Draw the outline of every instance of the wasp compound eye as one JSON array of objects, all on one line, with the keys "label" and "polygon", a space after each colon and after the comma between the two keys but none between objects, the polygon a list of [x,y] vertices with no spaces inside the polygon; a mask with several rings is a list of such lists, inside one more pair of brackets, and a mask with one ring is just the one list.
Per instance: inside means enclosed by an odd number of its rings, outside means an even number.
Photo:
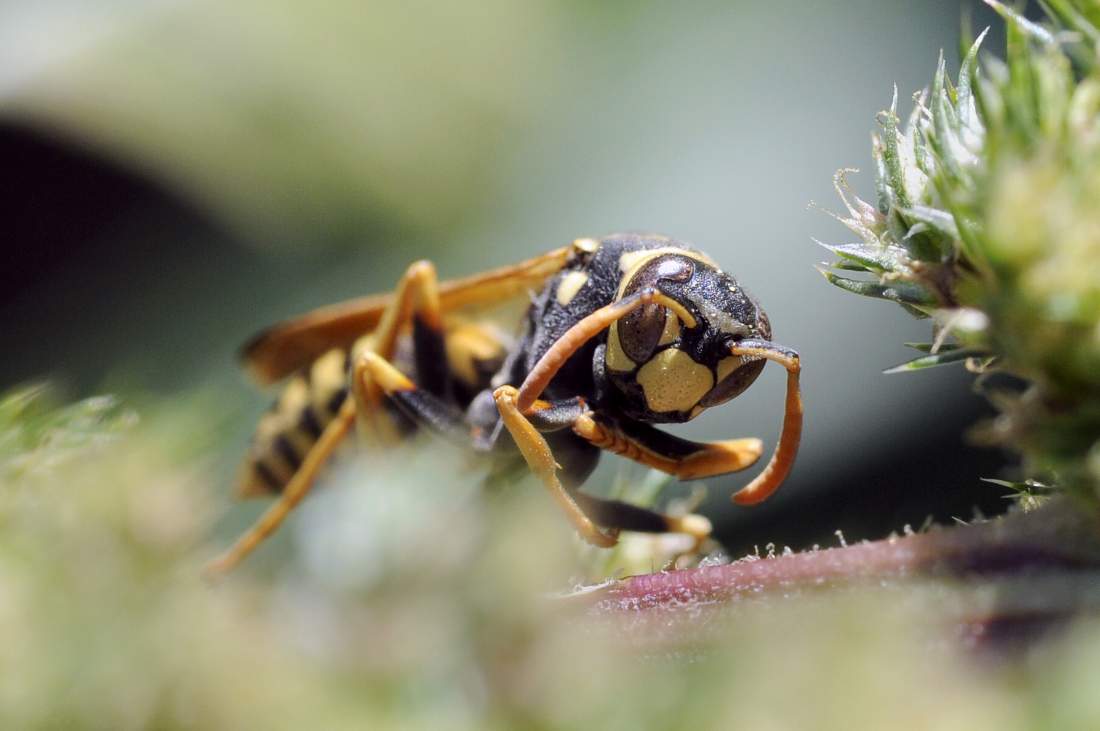
[{"label": "wasp compound eye", "polygon": [[700,405],[708,408],[726,402],[739,395],[753,383],[762,371],[765,364],[765,360],[749,360],[739,356],[730,356],[719,362],[717,368],[718,383],[699,401]]},{"label": "wasp compound eye", "polygon": [[618,335],[623,352],[635,363],[645,363],[656,349],[665,325],[667,309],[656,302],[639,307],[621,320],[618,327]]},{"label": "wasp compound eye", "polygon": [[[678,329],[675,315],[659,304],[651,303],[640,307],[623,318],[618,324],[617,333],[623,353],[635,363],[643,363],[649,360],[658,346],[674,337]],[[684,283],[690,281],[695,272],[694,263],[690,258],[677,255],[662,254],[644,263],[633,273],[622,294],[623,298],[636,293],[644,288],[657,286],[659,282]]]}]

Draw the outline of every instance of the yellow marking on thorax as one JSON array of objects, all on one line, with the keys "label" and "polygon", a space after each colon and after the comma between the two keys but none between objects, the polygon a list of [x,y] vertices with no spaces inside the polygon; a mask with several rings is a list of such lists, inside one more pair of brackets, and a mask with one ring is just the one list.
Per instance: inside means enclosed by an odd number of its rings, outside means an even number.
[{"label": "yellow marking on thorax", "polygon": [[574,250],[580,253],[591,254],[595,253],[600,247],[600,243],[598,240],[588,237],[575,239],[572,243],[572,246]]},{"label": "yellow marking on thorax", "polygon": [[618,372],[629,372],[634,370],[638,365],[626,355],[621,346],[617,330],[617,322],[611,325],[608,332],[607,347],[605,358],[605,363],[610,370]]},{"label": "yellow marking on thorax", "polygon": [[655,412],[683,412],[691,410],[714,385],[714,376],[709,368],[694,361],[689,355],[675,348],[668,348],[658,353],[640,368],[636,377],[643,390],[648,407]]},{"label": "yellow marking on thorax", "polygon": [[557,302],[563,307],[568,305],[580,290],[589,280],[589,275],[582,271],[573,270],[567,273],[563,276],[558,286],[556,293]]}]

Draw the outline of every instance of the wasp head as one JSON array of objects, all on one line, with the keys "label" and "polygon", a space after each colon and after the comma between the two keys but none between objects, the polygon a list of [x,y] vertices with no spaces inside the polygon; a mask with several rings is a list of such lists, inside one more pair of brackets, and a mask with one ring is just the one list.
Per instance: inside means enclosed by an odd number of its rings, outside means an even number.
[{"label": "wasp head", "polygon": [[650,422],[682,422],[694,418],[706,408],[731,400],[752,384],[763,368],[765,360],[730,354],[730,348],[743,339],[770,340],[771,328],[767,316],[756,301],[733,278],[700,253],[686,249],[668,248],[656,251],[640,251],[623,277],[617,297],[621,300],[646,290],[658,292],[660,297],[632,311],[609,327],[605,361],[606,371],[619,396],[620,407],[627,416]]}]

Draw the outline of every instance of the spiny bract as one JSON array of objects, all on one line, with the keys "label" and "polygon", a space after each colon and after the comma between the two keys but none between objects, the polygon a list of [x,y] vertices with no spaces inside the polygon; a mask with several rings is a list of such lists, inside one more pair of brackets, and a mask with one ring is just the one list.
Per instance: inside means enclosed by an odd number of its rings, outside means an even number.
[{"label": "spiny bract", "polygon": [[[898,119],[896,90],[890,109],[879,116],[881,132],[873,136],[877,199],[875,206],[848,193],[841,170],[836,184],[848,214],[838,218],[862,239],[856,243],[824,246],[838,256],[831,269],[868,273],[870,278],[857,278],[826,270],[821,271],[832,284],[855,293],[896,302],[914,316],[933,318],[935,336],[932,343],[910,344],[925,354],[890,371],[913,370],[961,360],[981,375],[978,384],[1001,414],[977,433],[1023,454],[1026,477],[1095,499],[1100,493],[1100,0],[1046,0],[1046,20],[1039,24],[992,0],[986,0],[1005,20],[1007,41],[1005,60],[978,54],[985,32],[965,52],[956,84],[947,76],[942,55],[930,90],[918,93],[906,125]],[[1014,375],[1027,385],[1010,388]]]}]

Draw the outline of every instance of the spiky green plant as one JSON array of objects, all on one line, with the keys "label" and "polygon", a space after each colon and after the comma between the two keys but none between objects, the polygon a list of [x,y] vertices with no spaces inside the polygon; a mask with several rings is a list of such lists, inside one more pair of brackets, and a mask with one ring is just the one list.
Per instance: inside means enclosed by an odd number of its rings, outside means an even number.
[{"label": "spiky green plant", "polygon": [[1007,47],[1004,59],[978,54],[985,32],[965,52],[956,84],[948,77],[942,55],[930,89],[915,95],[913,111],[903,126],[898,118],[896,90],[890,109],[879,116],[880,132],[873,137],[877,200],[874,206],[847,192],[842,170],[836,184],[848,212],[840,220],[863,240],[857,243],[825,246],[838,257],[831,269],[873,274],[863,279],[823,269],[830,283],[856,294],[894,301],[914,316],[933,319],[934,341],[912,345],[924,354],[890,371],[905,371],[961,361],[980,374],[978,384],[1000,413],[978,433],[1021,454],[1026,477],[1095,501],[1100,495],[1100,0],[1046,0],[1044,21],[1039,24],[992,0],[986,0],[1006,22]]}]

